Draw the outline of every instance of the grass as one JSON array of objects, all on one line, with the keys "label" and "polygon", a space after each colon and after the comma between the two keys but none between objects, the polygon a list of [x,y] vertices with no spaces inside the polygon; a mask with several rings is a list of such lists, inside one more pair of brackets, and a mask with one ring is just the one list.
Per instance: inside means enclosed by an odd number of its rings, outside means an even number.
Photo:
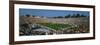
[{"label": "grass", "polygon": [[46,26],[53,29],[58,30],[62,29],[63,28],[71,27],[71,25],[67,24],[63,24],[51,23],[41,23],[41,25]]}]

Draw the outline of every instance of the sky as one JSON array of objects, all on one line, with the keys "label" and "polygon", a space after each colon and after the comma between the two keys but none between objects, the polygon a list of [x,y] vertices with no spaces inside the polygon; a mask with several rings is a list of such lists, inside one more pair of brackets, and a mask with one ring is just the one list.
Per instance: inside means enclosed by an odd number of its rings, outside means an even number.
[{"label": "sky", "polygon": [[19,11],[19,15],[28,15],[26,14],[37,16],[43,16],[50,17],[61,16],[65,16],[71,14],[69,15],[78,14],[88,16],[89,16],[89,11],[78,11],[66,10],[56,10],[44,9],[28,9],[20,8]]}]

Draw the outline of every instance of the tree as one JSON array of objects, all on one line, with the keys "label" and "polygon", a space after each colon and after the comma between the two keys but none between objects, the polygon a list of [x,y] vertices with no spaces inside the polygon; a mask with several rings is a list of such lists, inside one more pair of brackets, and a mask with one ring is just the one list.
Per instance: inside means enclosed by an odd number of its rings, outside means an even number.
[{"label": "tree", "polygon": [[25,16],[30,17],[30,15],[28,14]]},{"label": "tree", "polygon": [[81,16],[80,15],[80,14],[76,14],[76,18]]},{"label": "tree", "polygon": [[81,17],[87,17],[85,15],[81,15]]},{"label": "tree", "polygon": [[34,17],[35,17],[35,15],[31,16]]},{"label": "tree", "polygon": [[56,18],[58,17],[54,17],[52,18]]},{"label": "tree", "polygon": [[81,17],[80,14],[74,14],[70,17],[75,18]]},{"label": "tree", "polygon": [[70,13],[69,15],[66,15],[65,18],[69,18],[70,17]]},{"label": "tree", "polygon": [[76,16],[76,14],[74,14],[70,17],[75,18]]}]

